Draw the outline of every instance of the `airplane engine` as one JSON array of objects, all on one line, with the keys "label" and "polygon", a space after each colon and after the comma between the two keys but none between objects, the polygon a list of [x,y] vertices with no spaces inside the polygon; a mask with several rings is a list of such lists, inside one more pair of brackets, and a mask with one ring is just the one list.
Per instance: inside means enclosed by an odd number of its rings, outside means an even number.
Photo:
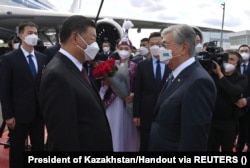
[{"label": "airplane engine", "polygon": [[111,44],[111,50],[115,50],[116,41],[119,39],[121,39],[123,36],[124,32],[121,26],[116,22],[113,19],[109,18],[105,18],[97,21],[96,26],[97,38],[96,40],[101,50],[103,41],[109,41]]},{"label": "airplane engine", "polygon": [[193,28],[195,32],[195,33],[199,35],[201,40],[201,44],[203,44],[203,35],[201,30],[197,27],[193,26]]}]

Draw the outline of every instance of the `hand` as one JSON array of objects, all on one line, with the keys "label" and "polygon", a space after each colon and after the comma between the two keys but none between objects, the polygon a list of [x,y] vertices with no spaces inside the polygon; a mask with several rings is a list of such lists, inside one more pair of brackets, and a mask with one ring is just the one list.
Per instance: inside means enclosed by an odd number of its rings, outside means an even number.
[{"label": "hand", "polygon": [[213,72],[218,75],[219,79],[221,79],[224,75],[221,70],[221,68],[217,62],[216,61],[212,61],[215,66],[215,69],[213,69]]},{"label": "hand", "polygon": [[7,125],[10,129],[14,129],[16,124],[15,119],[14,117],[6,120],[5,121]]},{"label": "hand", "polygon": [[133,118],[134,125],[135,124],[138,128],[140,125],[140,118]]},{"label": "hand", "polygon": [[134,93],[130,93],[130,95],[123,100],[127,103],[133,102]]},{"label": "hand", "polygon": [[247,101],[246,98],[241,98],[235,103],[238,107],[242,108],[240,107],[245,107],[247,105]]}]

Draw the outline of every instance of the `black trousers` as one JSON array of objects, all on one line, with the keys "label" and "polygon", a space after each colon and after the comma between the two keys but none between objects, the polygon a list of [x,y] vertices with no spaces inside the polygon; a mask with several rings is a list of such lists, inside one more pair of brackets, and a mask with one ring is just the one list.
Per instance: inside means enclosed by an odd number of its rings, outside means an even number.
[{"label": "black trousers", "polygon": [[242,151],[246,143],[250,149],[250,145],[250,117],[250,113],[248,112],[249,113],[245,113],[239,120],[238,134],[237,151]]},{"label": "black trousers", "polygon": [[139,151],[141,152],[145,152],[148,151],[148,146],[149,140],[150,130],[148,129],[140,129],[140,147]]},{"label": "black trousers", "polygon": [[212,124],[210,128],[208,139],[207,151],[212,152],[218,152],[221,145],[222,152],[232,152],[232,148],[233,149],[236,136],[236,130],[237,122],[235,121],[215,121],[217,122],[212,122]]},{"label": "black trousers", "polygon": [[44,149],[44,124],[42,120],[37,118],[35,119],[34,119],[32,123],[20,123],[16,121],[16,125],[14,129],[12,130],[11,135],[10,142],[11,144],[9,154],[9,162],[10,168],[23,168],[24,158],[23,158],[25,146],[25,141],[29,134],[30,138],[31,144],[32,147],[31,150],[34,151],[43,151]]}]

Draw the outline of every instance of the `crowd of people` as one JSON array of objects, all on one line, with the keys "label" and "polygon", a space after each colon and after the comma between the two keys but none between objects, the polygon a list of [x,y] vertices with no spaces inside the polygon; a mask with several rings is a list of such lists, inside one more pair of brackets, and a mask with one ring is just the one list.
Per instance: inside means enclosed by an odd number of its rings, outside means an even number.
[{"label": "crowd of people", "polygon": [[[141,39],[137,55],[132,52],[135,48],[127,35],[117,40],[115,47],[107,40],[103,41],[100,49],[96,41],[96,26],[94,22],[86,17],[76,15],[65,19],[61,27],[56,45],[39,52],[36,48],[38,40],[38,26],[31,22],[22,22],[19,26],[19,35],[10,44],[11,51],[1,56],[0,77],[0,96],[3,118],[10,132],[10,150],[9,159],[11,168],[20,167],[23,163],[23,152],[25,148],[27,137],[30,137],[31,151],[44,151],[44,143],[46,144],[46,151],[64,151],[151,152],[162,151],[166,152],[201,151],[211,151],[242,152],[249,144],[250,138],[250,114],[249,110],[250,104],[250,66],[249,61],[250,47],[246,44],[241,45],[238,51],[226,51],[228,57],[222,62],[209,60],[213,66],[212,73],[207,71],[196,56],[199,51],[206,52],[207,43],[202,46],[202,41],[193,28],[185,24],[171,26],[159,32],[153,32],[147,37]],[[114,82],[115,76],[98,78],[93,75],[93,71],[99,64],[113,58],[117,69],[116,74],[120,77],[119,81],[126,85],[117,87]],[[49,134],[45,143],[44,141],[44,129]],[[121,94],[127,86],[127,95]]]}]

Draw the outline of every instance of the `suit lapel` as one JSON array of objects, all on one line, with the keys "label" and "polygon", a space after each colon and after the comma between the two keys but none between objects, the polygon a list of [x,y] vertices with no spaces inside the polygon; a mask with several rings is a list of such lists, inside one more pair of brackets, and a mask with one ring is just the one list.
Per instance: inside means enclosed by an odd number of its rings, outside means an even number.
[{"label": "suit lapel", "polygon": [[25,56],[20,48],[17,50],[18,55],[17,53],[17,62],[19,62],[21,66],[22,64],[24,67],[24,71],[27,71],[24,73],[28,75],[29,76],[27,77],[33,80],[33,77],[28,63]]},{"label": "suit lapel", "polygon": [[178,89],[178,87],[179,87],[183,84],[187,77],[195,67],[197,64],[197,62],[195,62],[193,63],[182,71],[177,77],[175,77],[173,82],[167,89],[167,81],[165,84],[160,94],[156,104],[155,114],[155,116],[157,112],[159,108],[159,107],[163,102],[164,100],[168,99],[168,97],[172,95],[174,91]]},{"label": "suit lapel", "polygon": [[96,98],[101,104],[102,102],[96,87],[95,86],[92,80],[90,79],[92,78],[89,78],[91,82],[91,86],[88,82],[83,76],[81,72],[77,68],[67,57],[62,54],[62,53],[59,52],[55,55],[58,56],[60,60],[61,59],[72,72],[72,74],[74,74],[80,81],[84,86],[88,88],[89,92],[90,90]]}]

